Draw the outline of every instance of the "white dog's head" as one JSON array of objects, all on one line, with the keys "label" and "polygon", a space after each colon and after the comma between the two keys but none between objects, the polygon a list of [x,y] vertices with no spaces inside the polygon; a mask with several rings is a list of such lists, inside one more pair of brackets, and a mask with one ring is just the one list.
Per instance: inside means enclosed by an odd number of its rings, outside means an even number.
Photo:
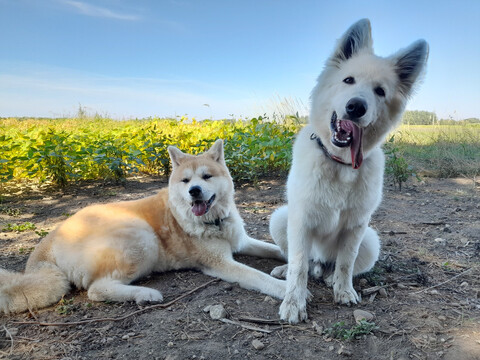
[{"label": "white dog's head", "polygon": [[229,215],[225,213],[233,200],[233,182],[225,163],[223,148],[223,141],[219,138],[207,152],[197,156],[186,154],[181,151],[177,148],[172,146],[168,147],[168,151],[172,162],[172,173],[169,180],[169,196],[171,204],[175,207],[178,212],[188,216],[192,214],[207,221],[220,217],[224,217]]},{"label": "white dog's head", "polygon": [[351,163],[354,168],[359,168],[363,160],[364,154],[383,141],[386,135],[400,120],[408,98],[413,91],[414,85],[424,70],[428,54],[428,44],[423,40],[419,40],[408,47],[389,57],[384,58],[374,55],[370,23],[366,18],[351,26],[338,42],[333,54],[328,60],[315,88],[311,91],[312,106],[310,122],[314,128],[317,136],[331,153]]}]

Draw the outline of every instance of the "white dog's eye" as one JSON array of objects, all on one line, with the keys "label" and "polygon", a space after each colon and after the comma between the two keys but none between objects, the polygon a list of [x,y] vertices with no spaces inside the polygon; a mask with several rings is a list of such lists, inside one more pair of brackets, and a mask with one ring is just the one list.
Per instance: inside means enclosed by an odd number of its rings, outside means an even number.
[{"label": "white dog's eye", "polygon": [[203,180],[207,180],[211,178],[213,176],[209,174],[204,174],[202,177]]},{"label": "white dog's eye", "polygon": [[350,76],[350,77],[345,78],[343,81],[344,83],[349,84],[355,84],[355,80],[354,78]]},{"label": "white dog's eye", "polygon": [[181,182],[186,183],[187,183],[191,180],[187,178],[185,178],[181,180]]},{"label": "white dog's eye", "polygon": [[381,97],[385,97],[385,92],[383,88],[381,87],[376,87],[374,90],[377,95]]}]

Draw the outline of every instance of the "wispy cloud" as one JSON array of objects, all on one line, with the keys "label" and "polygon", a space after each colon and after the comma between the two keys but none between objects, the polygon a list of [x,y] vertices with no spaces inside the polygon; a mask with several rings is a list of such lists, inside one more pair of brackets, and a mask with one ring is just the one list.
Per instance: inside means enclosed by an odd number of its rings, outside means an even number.
[{"label": "wispy cloud", "polygon": [[84,15],[88,16],[108,18],[119,20],[134,21],[140,20],[140,16],[137,15],[125,14],[119,12],[113,11],[107,8],[97,6],[83,2],[79,1],[71,0],[61,0],[61,2],[73,8],[78,12]]},{"label": "wispy cloud", "polygon": [[24,64],[13,64],[0,61],[0,117],[13,116],[68,116],[75,113],[79,103],[93,112],[104,113],[118,119],[135,117],[188,115],[199,119],[212,118],[227,118],[232,113],[238,116],[255,116],[257,112],[251,109],[256,106],[258,98],[252,98],[248,92],[232,90],[216,84],[200,82],[194,79],[174,79],[109,77],[66,69]]}]

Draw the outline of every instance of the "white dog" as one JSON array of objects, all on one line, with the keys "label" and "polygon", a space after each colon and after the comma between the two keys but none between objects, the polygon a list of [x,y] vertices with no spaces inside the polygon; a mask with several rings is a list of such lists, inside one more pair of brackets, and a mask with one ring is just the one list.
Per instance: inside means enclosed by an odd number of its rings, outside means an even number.
[{"label": "white dog", "polygon": [[[316,277],[323,276],[326,283],[333,286],[335,301],[342,304],[356,303],[360,300],[352,284],[352,276],[371,270],[378,258],[380,249],[380,242],[376,232],[368,226],[371,216],[381,201],[384,167],[384,156],[380,146],[387,134],[400,122],[407,100],[424,69],[428,55],[428,44],[422,39],[386,59],[373,54],[370,21],[363,19],[351,26],[339,41],[333,54],[328,60],[311,95],[312,105],[309,124],[298,133],[293,150],[293,162],[287,182],[287,194],[288,206],[282,207],[273,213],[270,224],[270,231],[274,240],[288,255],[288,271],[286,265],[275,268],[271,275],[287,278],[287,290],[279,312],[281,318],[293,323],[306,319],[307,279],[310,261],[310,273]],[[332,262],[336,265],[333,272],[325,271]]]}]

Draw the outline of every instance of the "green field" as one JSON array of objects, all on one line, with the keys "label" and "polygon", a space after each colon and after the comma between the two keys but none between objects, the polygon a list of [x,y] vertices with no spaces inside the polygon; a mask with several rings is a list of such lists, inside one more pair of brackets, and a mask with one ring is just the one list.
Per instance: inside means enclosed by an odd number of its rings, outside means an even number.
[{"label": "green field", "polygon": [[394,142],[397,146],[400,152],[418,173],[439,177],[450,177],[463,176],[472,177],[480,175],[480,124],[461,125],[402,125],[399,129],[394,132]]},{"label": "green field", "polygon": [[[174,145],[189,153],[199,153],[208,148],[217,137],[225,140],[226,160],[234,179],[256,181],[259,177],[273,173],[286,174],[291,163],[291,149],[294,136],[303,125],[296,117],[287,117],[276,123],[260,117],[245,121],[197,121],[162,119],[119,121],[101,118],[79,119],[0,119],[0,182],[51,182],[60,186],[79,180],[109,180],[124,181],[127,177],[138,173],[168,175],[170,167],[167,146]],[[394,148],[396,156],[403,157],[411,168],[418,173],[444,177],[461,176],[472,177],[480,173],[480,125],[404,125],[394,132],[394,138],[388,145],[390,151]]]}]

